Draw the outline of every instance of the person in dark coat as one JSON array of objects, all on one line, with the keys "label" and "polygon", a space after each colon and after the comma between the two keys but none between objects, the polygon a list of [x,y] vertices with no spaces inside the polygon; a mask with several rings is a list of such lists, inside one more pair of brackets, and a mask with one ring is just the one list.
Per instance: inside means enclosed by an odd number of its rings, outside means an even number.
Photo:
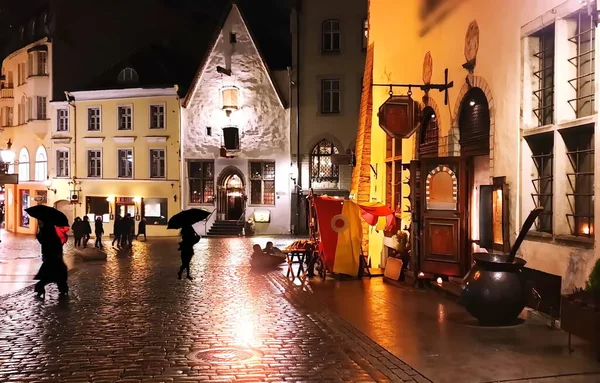
[{"label": "person in dark coat", "polygon": [[119,247],[121,243],[122,228],[121,230],[122,224],[122,218],[118,215],[116,215],[113,228],[114,236],[112,243],[113,248],[115,246],[115,242]]},{"label": "person in dark coat", "polygon": [[199,242],[200,238],[195,231],[191,226],[187,226],[182,228],[180,234],[182,239],[179,243],[179,251],[181,251],[181,265],[180,269],[178,273],[178,279],[181,279],[183,271],[186,270],[187,272],[187,279],[193,280],[190,274],[190,263],[192,258],[194,254],[193,246]]},{"label": "person in dark coat", "polygon": [[135,219],[130,214],[129,217],[129,222],[128,239],[130,248],[133,244],[133,242],[135,235]]},{"label": "person in dark coat", "polygon": [[84,234],[83,222],[80,217],[76,217],[73,223],[71,228],[73,232],[74,239],[74,243],[75,247],[79,247],[81,246],[81,242]]},{"label": "person in dark coat", "polygon": [[136,241],[140,235],[143,235],[144,237],[144,241],[148,240],[147,239],[146,234],[146,221],[143,217],[138,225],[138,233],[135,237]]},{"label": "person in dark coat", "polygon": [[129,227],[130,214],[126,214],[121,220],[121,224],[120,228],[121,234],[121,247],[125,247],[128,246],[129,238],[128,234],[130,225]]},{"label": "person in dark coat", "polygon": [[95,237],[96,235],[95,246],[97,248],[102,248],[102,237],[104,233],[103,227],[102,218],[101,216],[97,216],[95,222]]},{"label": "person in dark coat", "polygon": [[42,264],[34,279],[38,280],[34,288],[38,298],[45,298],[45,285],[52,283],[56,283],[59,290],[60,296],[66,296],[68,293],[68,286],[67,282],[68,276],[68,272],[67,267],[63,260],[63,246],[67,241],[67,237],[68,227],[58,227],[39,221],[40,228],[36,237],[41,245],[42,259]]},{"label": "person in dark coat", "polygon": [[91,226],[89,219],[89,218],[86,214],[83,218],[83,247],[86,248],[90,239],[92,231]]}]

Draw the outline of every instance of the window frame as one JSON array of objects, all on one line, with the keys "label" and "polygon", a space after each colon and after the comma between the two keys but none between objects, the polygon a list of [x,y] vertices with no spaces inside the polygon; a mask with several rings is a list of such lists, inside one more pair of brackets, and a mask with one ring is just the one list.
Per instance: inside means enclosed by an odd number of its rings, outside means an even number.
[{"label": "window frame", "polygon": [[361,25],[362,27],[361,35],[362,45],[362,51],[366,51],[368,47],[369,27],[369,22],[368,18],[364,18]]},{"label": "window frame", "polygon": [[[167,126],[166,115],[166,110],[167,110],[165,101],[161,103],[151,103],[148,108],[149,112],[149,129],[152,130],[166,130]],[[152,111],[153,107],[162,107],[162,118],[163,126],[161,127],[154,127],[152,126],[153,120],[153,113]]]},{"label": "window frame", "polygon": [[[120,71],[117,78],[117,82],[123,84],[134,84],[139,83],[139,76],[136,70],[130,67],[126,67]],[[131,75],[129,80],[127,74]],[[123,78],[121,78],[122,76],[123,74]]]},{"label": "window frame", "polygon": [[[321,52],[324,54],[339,54],[341,51],[341,47],[342,43],[341,38],[341,21],[337,19],[327,19],[322,22],[321,27]],[[334,48],[335,37],[337,34],[337,38],[338,48]],[[328,41],[330,45],[329,49],[326,48],[326,41]],[[337,25],[337,29],[333,28],[336,23]],[[326,27],[329,26],[329,28]]]},{"label": "window frame", "polygon": [[[313,147],[309,155],[309,184],[312,188],[313,183],[317,183],[326,182],[335,183],[339,184],[340,180],[339,165],[333,164],[332,156],[336,154],[340,154],[339,150],[333,142],[325,138],[323,138],[316,143]],[[331,176],[321,177],[314,177],[314,171],[313,166],[314,158],[317,158],[319,163],[317,169],[320,173],[322,166],[328,166],[321,164],[321,157],[326,157],[330,158],[331,164],[330,166]],[[319,149],[322,143],[327,143],[331,150],[331,154],[321,154]]]},{"label": "window frame", "polygon": [[[135,167],[134,148],[132,147],[119,147],[116,152],[117,160],[117,165],[116,163],[117,169],[116,174],[118,179],[134,179],[135,175]],[[120,159],[119,152],[127,150],[131,151],[131,155],[132,159],[131,164],[131,176],[127,177],[123,176],[120,175]]]},{"label": "window frame", "polygon": [[[191,205],[209,205],[213,204],[216,198],[215,187],[215,160],[187,160],[187,167],[188,189],[188,203]],[[201,202],[192,202],[193,200],[192,195],[193,189],[191,184],[193,180],[200,180]],[[191,177],[191,163],[198,163],[202,164],[200,169],[201,175],[200,177]],[[208,177],[205,175],[204,164],[208,163],[212,165],[212,177]],[[212,195],[207,196],[205,192],[206,188],[206,181],[208,181],[212,182]],[[209,197],[212,200],[208,201]]]},{"label": "window frame", "polygon": [[[23,146],[19,152],[18,163],[18,172],[19,182],[27,182],[31,181],[31,174],[30,163],[31,161],[28,149]],[[24,154],[26,157],[26,161],[21,160]],[[25,177],[22,176],[24,172]]]},{"label": "window frame", "polygon": [[[539,86],[532,91],[534,98],[537,98],[537,107],[531,109],[537,121],[536,127],[551,125],[555,123],[556,97],[555,89],[556,85],[555,81],[556,65],[556,46],[555,42],[556,36],[556,23],[553,23],[540,30],[530,36],[539,40],[538,51],[533,54],[534,59],[538,59],[538,65],[540,69],[532,72],[532,79],[536,78]],[[546,49],[543,45],[546,40],[552,44]],[[550,52],[549,57],[541,56],[547,49]],[[551,97],[551,102],[547,104],[545,102],[545,97]],[[552,75],[546,76],[542,75],[549,69]],[[547,65],[546,59],[551,60],[551,65]],[[546,84],[547,79],[552,85]],[[551,112],[544,112],[549,108]]]},{"label": "window frame", "polygon": [[[574,98],[568,100],[569,105],[573,110],[575,114],[575,118],[580,118],[594,115],[596,113],[595,108],[595,59],[596,25],[593,19],[595,17],[590,15],[583,9],[571,15],[565,19],[573,21],[576,25],[575,36],[568,36],[567,42],[574,44],[576,55],[567,59],[567,62],[574,67],[576,77],[568,80],[568,84],[575,90]],[[590,71],[582,74],[585,61],[584,57],[591,64],[585,67],[592,69]],[[586,30],[582,32],[581,28],[584,21],[589,23],[590,29]],[[588,47],[581,52],[582,45],[587,43],[591,48]],[[582,42],[583,36],[589,36],[590,40]],[[583,87],[591,89],[587,92],[583,91]],[[588,105],[585,110],[582,110],[586,104]],[[584,64],[579,63],[584,60]],[[583,101],[583,106],[579,103]]]},{"label": "window frame", "polygon": [[[554,208],[555,200],[554,191],[555,153],[554,132],[549,132],[524,136],[525,145],[528,145],[531,152],[531,159],[535,169],[537,178],[531,178],[534,193],[530,193],[535,207],[543,206],[544,210],[535,221],[534,230],[539,233],[546,233],[550,235],[554,235]],[[544,220],[543,216],[549,216],[548,222]],[[551,193],[544,193],[548,188]],[[548,168],[550,173],[548,176]]]},{"label": "window frame", "polygon": [[[118,104],[117,107],[117,111],[116,116],[117,120],[116,124],[117,130],[118,132],[129,131],[133,131],[134,129],[134,115],[133,104]],[[123,108],[128,108],[129,110],[129,125],[130,123],[129,129],[121,129],[121,117],[120,113]]]},{"label": "window frame", "polygon": [[[168,198],[144,198],[142,202],[141,213],[142,217],[146,218],[146,224],[156,226],[167,226],[169,217],[168,212],[169,203]],[[159,219],[149,220],[146,214],[146,206],[148,203],[152,203],[155,201],[161,205],[161,214],[163,206],[165,209],[164,215],[161,217],[156,217]]]},{"label": "window frame", "polygon": [[[49,177],[48,170],[48,155],[45,146],[40,145],[36,151],[35,162],[35,181],[44,181]],[[44,161],[42,161],[38,158],[41,153],[44,157]],[[42,177],[38,177],[42,172],[44,170]],[[40,167],[43,166],[43,169]]]},{"label": "window frame", "polygon": [[[86,161],[87,178],[100,179],[104,178],[103,177],[103,152],[102,148],[87,148],[86,151]],[[90,155],[92,152],[97,153],[99,153],[99,158],[95,158],[94,160],[99,162],[98,170],[99,170],[98,174],[96,175],[92,174],[90,164],[91,166],[90,159]]]},{"label": "window frame", "polygon": [[[36,96],[36,102],[35,106],[36,108],[35,112],[36,120],[46,120],[48,119],[47,102],[47,97],[45,96]],[[30,115],[30,119],[33,119],[33,116]],[[41,113],[41,109],[43,110],[43,116]],[[41,105],[43,108],[40,108]]]},{"label": "window frame", "polygon": [[[70,131],[69,122],[70,113],[68,108],[60,108],[56,110],[57,114],[57,120],[56,131],[59,132],[68,132]],[[61,123],[65,121],[65,128],[67,129],[61,129]],[[65,116],[61,116],[61,112],[65,112],[66,114]]]},{"label": "window frame", "polygon": [[[250,202],[249,206],[276,206],[277,193],[276,192],[276,181],[277,175],[276,160],[249,160],[248,163],[250,194]],[[265,182],[273,182],[273,204],[265,203]],[[260,181],[261,185],[261,190],[260,203],[255,203],[253,200],[253,190],[252,185],[253,181]],[[273,179],[265,178],[265,165],[273,164]],[[261,164],[261,173],[260,177],[254,177],[252,173],[252,164]]]},{"label": "window frame", "polygon": [[[167,177],[167,149],[166,147],[162,148],[163,147],[159,148],[149,148],[149,178],[152,179],[159,179],[157,180],[166,179]],[[162,165],[163,171],[163,175],[154,177],[152,176],[153,170],[153,152],[156,151],[161,151],[163,154],[163,167]]]},{"label": "window frame", "polygon": [[[70,149],[68,148],[56,148],[55,152],[56,166],[56,178],[69,178],[71,173],[70,170]],[[61,174],[60,170],[62,170],[60,166],[61,162],[64,162],[66,166],[65,165],[66,174],[62,175]],[[65,158],[61,158],[58,153],[66,153],[66,157]]]},{"label": "window frame", "polygon": [[[86,131],[91,132],[102,132],[102,110],[101,106],[87,106],[86,111],[87,124],[86,125]],[[90,110],[98,110],[98,129],[90,129],[90,122],[91,124],[90,115]]]},{"label": "window frame", "polygon": [[[341,78],[324,78],[320,80],[320,105],[319,110],[321,115],[340,115],[342,110],[342,101]],[[330,92],[330,99],[329,106],[332,110],[325,110],[325,94]],[[336,92],[338,96],[337,110],[334,110],[333,105],[333,96]],[[330,83],[330,89],[328,90],[325,89],[325,84]],[[333,85],[337,81],[337,89],[334,89]]]}]

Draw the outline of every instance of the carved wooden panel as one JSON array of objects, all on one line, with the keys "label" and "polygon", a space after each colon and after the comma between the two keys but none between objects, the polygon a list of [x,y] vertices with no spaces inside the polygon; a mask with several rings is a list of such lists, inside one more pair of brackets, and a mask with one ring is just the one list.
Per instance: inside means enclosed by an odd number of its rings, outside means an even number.
[{"label": "carved wooden panel", "polygon": [[421,262],[423,271],[436,274],[453,275],[460,275],[461,271],[459,227],[460,221],[458,218],[425,218],[424,224],[423,249],[423,256]]}]

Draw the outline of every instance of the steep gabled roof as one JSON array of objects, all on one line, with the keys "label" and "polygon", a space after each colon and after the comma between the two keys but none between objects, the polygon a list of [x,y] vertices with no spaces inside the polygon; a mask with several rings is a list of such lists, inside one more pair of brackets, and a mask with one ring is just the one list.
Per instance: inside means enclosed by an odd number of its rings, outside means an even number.
[{"label": "steep gabled roof", "polygon": [[209,48],[207,49],[198,69],[183,101],[183,107],[187,107],[193,95],[196,91],[203,73],[206,68],[207,61],[212,54],[218,42],[226,22],[232,12],[237,11],[240,15],[245,28],[252,42],[260,57],[263,67],[267,74],[274,91],[275,91],[282,107],[286,108],[287,106],[282,94],[276,83],[271,71],[252,31],[241,9],[235,4],[232,5],[224,15],[220,23],[213,36],[212,42]]}]

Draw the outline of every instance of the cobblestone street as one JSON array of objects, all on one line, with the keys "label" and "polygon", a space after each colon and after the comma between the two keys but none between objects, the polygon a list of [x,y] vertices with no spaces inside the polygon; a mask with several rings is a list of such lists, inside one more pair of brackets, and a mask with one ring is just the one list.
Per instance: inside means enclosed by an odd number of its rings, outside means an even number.
[{"label": "cobblestone street", "polygon": [[[30,382],[37,381],[82,382],[186,382],[209,381],[264,382],[287,381],[310,382],[337,381],[368,382],[373,381],[424,382],[428,380],[340,319],[319,310],[308,310],[306,302],[289,294],[284,279],[278,271],[265,275],[254,273],[248,265],[252,242],[266,244],[267,238],[204,239],[197,245],[192,267],[195,281],[177,280],[176,275],[179,263],[176,239],[158,239],[135,244],[132,252],[109,250],[107,262],[78,263],[70,278],[70,300],[58,301],[56,287],[48,287],[45,301],[36,300],[30,287],[0,299],[0,381]],[[291,241],[277,238],[274,245],[282,247]]]}]

